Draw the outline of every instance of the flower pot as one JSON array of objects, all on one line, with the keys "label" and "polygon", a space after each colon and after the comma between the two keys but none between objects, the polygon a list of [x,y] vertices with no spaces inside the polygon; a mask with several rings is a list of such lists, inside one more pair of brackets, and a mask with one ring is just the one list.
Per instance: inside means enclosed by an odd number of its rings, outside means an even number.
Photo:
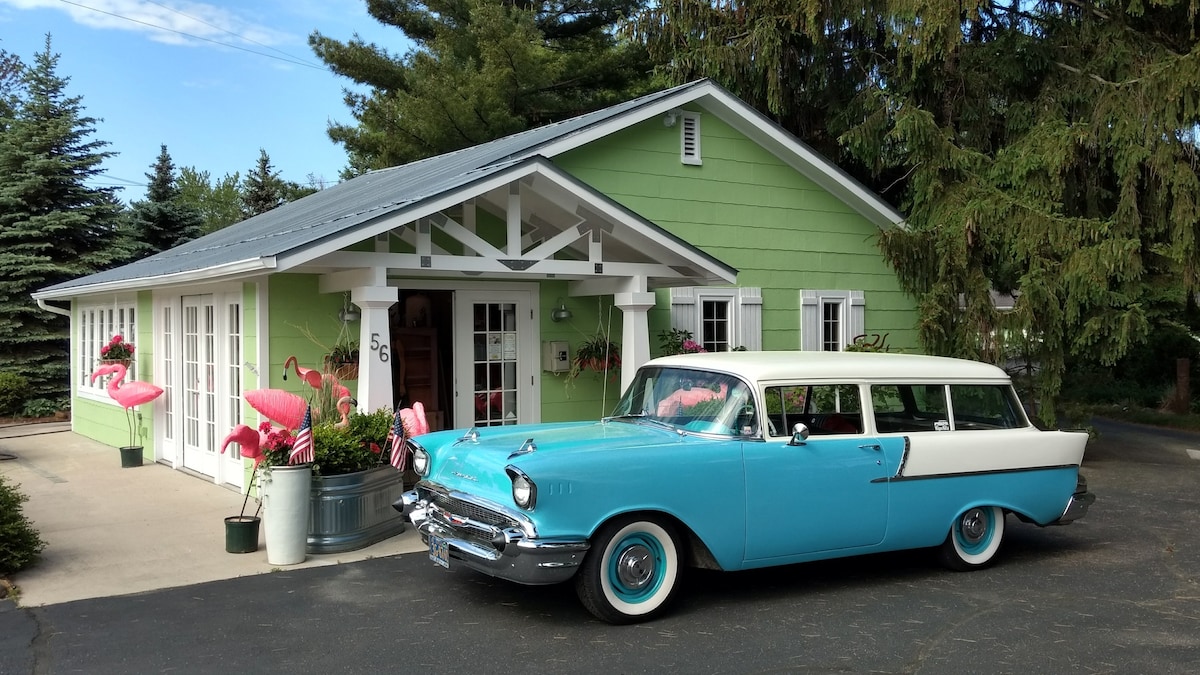
[{"label": "flower pot", "polygon": [[143,463],[143,446],[125,446],[120,448],[121,464],[122,468],[141,467]]},{"label": "flower pot", "polygon": [[268,564],[287,565],[302,563],[305,559],[306,534],[309,517],[309,500],[312,478],[311,465],[273,466],[263,471],[260,482],[265,521],[265,533]]},{"label": "flower pot", "polygon": [[225,518],[226,549],[227,553],[248,553],[258,551],[258,546],[261,518],[254,516],[233,516]]},{"label": "flower pot", "polygon": [[390,466],[382,466],[364,471],[331,476],[316,476],[312,478],[310,519],[307,537],[307,552],[317,554],[338,553],[360,549],[396,535],[404,531],[404,518],[390,506],[404,493],[403,474]]}]

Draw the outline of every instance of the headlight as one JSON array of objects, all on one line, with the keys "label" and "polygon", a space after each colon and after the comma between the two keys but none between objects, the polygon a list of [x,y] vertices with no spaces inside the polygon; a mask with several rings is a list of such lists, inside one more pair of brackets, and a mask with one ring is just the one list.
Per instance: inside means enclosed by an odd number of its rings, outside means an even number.
[{"label": "headlight", "polygon": [[420,446],[416,446],[413,453],[413,469],[419,476],[424,477],[428,474],[430,460],[428,452]]},{"label": "headlight", "polygon": [[514,501],[518,507],[528,510],[532,510],[536,504],[537,491],[535,483],[526,475],[516,467],[509,466],[505,469],[512,482],[512,493]]}]

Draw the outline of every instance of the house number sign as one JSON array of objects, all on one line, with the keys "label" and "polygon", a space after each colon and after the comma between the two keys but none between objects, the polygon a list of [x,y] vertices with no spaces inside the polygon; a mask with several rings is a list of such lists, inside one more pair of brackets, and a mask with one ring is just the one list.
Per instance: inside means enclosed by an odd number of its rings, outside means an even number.
[{"label": "house number sign", "polygon": [[370,347],[371,351],[378,352],[379,360],[382,362],[388,362],[390,357],[389,354],[389,346],[379,341],[379,333],[372,333]]}]

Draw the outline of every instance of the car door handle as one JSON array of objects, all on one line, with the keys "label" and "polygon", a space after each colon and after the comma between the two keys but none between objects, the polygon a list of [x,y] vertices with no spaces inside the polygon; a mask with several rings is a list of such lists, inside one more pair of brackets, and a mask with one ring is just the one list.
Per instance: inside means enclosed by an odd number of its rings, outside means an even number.
[{"label": "car door handle", "polygon": [[861,449],[871,449],[877,451],[881,451],[881,446],[878,444],[863,444],[858,446]]}]

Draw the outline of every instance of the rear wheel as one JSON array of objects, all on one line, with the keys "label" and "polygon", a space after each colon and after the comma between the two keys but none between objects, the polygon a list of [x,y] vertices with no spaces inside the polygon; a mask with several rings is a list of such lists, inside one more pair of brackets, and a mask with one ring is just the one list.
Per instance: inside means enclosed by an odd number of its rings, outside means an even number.
[{"label": "rear wheel", "polygon": [[674,594],[680,575],[681,552],[677,535],[669,524],[652,519],[628,518],[610,522],[597,533],[575,579],[577,595],[586,608],[596,617],[610,623],[621,624],[647,620],[664,610]]},{"label": "rear wheel", "polygon": [[940,548],[940,558],[947,567],[959,571],[968,571],[985,567],[992,563],[1002,541],[1005,527],[1005,513],[1000,507],[990,507],[974,507],[964,512],[957,517],[945,541]]}]

